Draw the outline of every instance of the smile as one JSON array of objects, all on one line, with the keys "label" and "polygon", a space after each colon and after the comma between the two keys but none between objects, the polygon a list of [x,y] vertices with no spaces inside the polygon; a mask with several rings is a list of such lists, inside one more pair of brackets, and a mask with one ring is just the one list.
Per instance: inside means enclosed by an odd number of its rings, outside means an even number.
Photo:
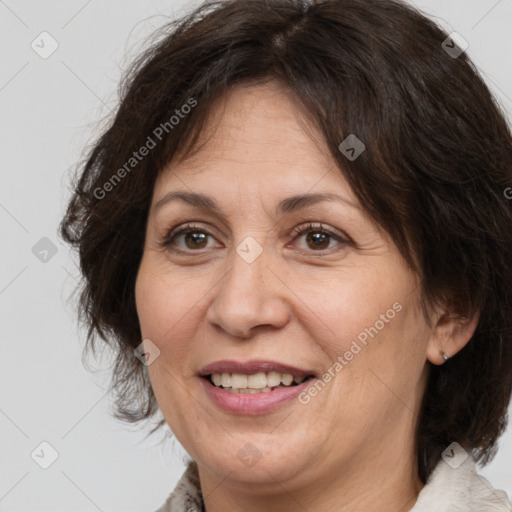
[{"label": "smile", "polygon": [[[213,375],[202,377],[200,379],[207,396],[217,407],[228,413],[247,415],[256,415],[270,413],[288,404],[296,398],[315,378],[314,376],[302,377],[303,381],[299,383],[294,382],[287,385],[281,383],[281,377],[279,385],[273,386],[266,386],[257,389],[246,387],[228,387],[224,388],[222,385],[222,379],[233,375],[227,374],[220,374],[221,384],[217,385],[213,383]],[[285,381],[289,381],[292,376],[285,376]],[[218,382],[219,374],[215,374],[215,378]],[[235,375],[235,384],[238,386],[236,374]],[[260,382],[264,379],[259,376]]]}]

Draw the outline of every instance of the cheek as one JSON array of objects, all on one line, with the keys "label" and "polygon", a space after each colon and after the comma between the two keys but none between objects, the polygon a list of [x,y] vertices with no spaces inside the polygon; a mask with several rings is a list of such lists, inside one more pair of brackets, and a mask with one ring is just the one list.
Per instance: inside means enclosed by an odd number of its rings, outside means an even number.
[{"label": "cheek", "polygon": [[307,329],[323,347],[333,361],[339,355],[351,349],[353,341],[359,341],[362,348],[365,342],[385,332],[389,332],[393,323],[400,323],[407,289],[401,281],[382,278],[381,272],[371,268],[357,269],[350,268],[322,274],[317,273],[314,279],[303,275],[293,286],[294,291],[304,304],[303,313],[297,313],[302,319],[309,318]]},{"label": "cheek", "polygon": [[148,338],[155,340],[161,337],[158,333],[163,329],[163,321],[165,317],[163,313],[166,307],[167,297],[162,296],[163,286],[162,282],[149,272],[143,260],[140,267],[136,282],[135,289],[136,307],[143,338]]},{"label": "cheek", "polygon": [[[199,350],[198,343],[197,329],[201,324],[204,313],[201,309],[201,297],[205,297],[208,289],[212,287],[201,278],[193,280],[187,279],[175,272],[160,268],[157,262],[153,261],[149,257],[141,263],[135,286],[136,306],[143,339],[149,338],[159,349],[161,353],[161,358],[158,362],[177,371],[182,372],[182,377],[190,377],[190,370],[193,366],[191,359],[195,351]],[[155,373],[162,364],[149,366],[150,375]]]},{"label": "cheek", "polygon": [[306,327],[323,353],[322,358],[325,362],[325,379],[334,376],[333,396],[346,401],[349,395],[360,406],[362,401],[377,408],[380,401],[395,400],[384,382],[408,403],[415,391],[415,385],[421,374],[425,361],[426,342],[428,335],[418,303],[418,293],[414,276],[406,271],[385,272],[382,268],[359,268],[340,271],[334,279],[322,278],[318,280],[302,279],[296,295],[306,298],[309,323]]},{"label": "cheek", "polygon": [[137,312],[143,336],[163,342],[170,336],[176,327],[181,327],[188,315],[192,311],[197,300],[197,292],[190,292],[195,289],[188,280],[179,279],[168,272],[162,272],[152,263],[149,257],[142,261],[137,277],[135,289]]}]

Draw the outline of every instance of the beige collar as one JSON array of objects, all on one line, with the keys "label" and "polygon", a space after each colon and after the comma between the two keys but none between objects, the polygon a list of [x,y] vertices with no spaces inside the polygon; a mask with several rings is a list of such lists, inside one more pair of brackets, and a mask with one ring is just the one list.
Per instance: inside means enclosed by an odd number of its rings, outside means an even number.
[{"label": "beige collar", "polygon": [[[455,469],[442,459],[435,468],[428,481],[419,494],[416,503],[409,512],[512,512],[512,507],[505,492],[493,488],[490,482],[476,472],[476,465],[472,457],[468,456],[466,460]],[[203,500],[199,484],[197,465],[195,461],[191,461],[168,499],[156,512],[187,512],[191,511],[204,512]]]}]

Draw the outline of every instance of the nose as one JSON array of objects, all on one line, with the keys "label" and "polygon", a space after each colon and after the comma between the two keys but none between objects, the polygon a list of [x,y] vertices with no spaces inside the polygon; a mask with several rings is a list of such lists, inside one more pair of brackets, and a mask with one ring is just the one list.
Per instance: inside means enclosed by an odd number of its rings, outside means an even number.
[{"label": "nose", "polygon": [[257,327],[274,328],[282,328],[290,321],[290,309],[286,294],[287,288],[275,275],[276,271],[269,268],[271,262],[265,251],[250,263],[244,260],[237,252],[233,251],[230,268],[214,289],[215,293],[214,298],[210,304],[206,314],[207,321],[233,336],[246,339],[252,337]]}]

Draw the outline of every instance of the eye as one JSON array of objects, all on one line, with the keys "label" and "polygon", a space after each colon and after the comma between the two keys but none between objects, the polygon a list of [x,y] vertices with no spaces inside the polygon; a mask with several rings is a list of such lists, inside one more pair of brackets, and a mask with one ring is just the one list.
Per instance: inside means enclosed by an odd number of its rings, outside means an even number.
[{"label": "eye", "polygon": [[[166,234],[161,242],[163,247],[177,253],[198,252],[204,249],[212,248],[208,244],[208,237],[214,237],[210,233],[200,226],[192,224],[187,224],[172,230]],[[292,231],[291,235],[296,235],[299,239],[302,235],[306,235],[306,243],[310,246],[305,248],[318,252],[328,250],[333,240],[340,243],[337,245],[345,246],[350,244],[350,240],[344,236],[325,227],[320,223],[316,225],[310,223],[306,226],[299,226]]]},{"label": "eye", "polygon": [[[210,233],[203,228],[192,224],[187,224],[169,232],[164,238],[162,242],[162,246],[176,252],[185,252],[204,249],[207,248],[208,237],[214,237]],[[185,245],[185,246],[178,244],[176,241],[181,239]],[[176,247],[172,247],[170,246],[178,246]]]},{"label": "eye", "polygon": [[310,223],[306,226],[299,226],[292,231],[292,234],[296,234],[299,239],[302,235],[306,235],[305,241],[308,246],[306,249],[311,249],[315,252],[320,252],[329,249],[330,244],[333,240],[339,242],[339,245],[345,246],[351,243],[350,241],[342,235],[324,227],[321,223],[315,225]]}]

